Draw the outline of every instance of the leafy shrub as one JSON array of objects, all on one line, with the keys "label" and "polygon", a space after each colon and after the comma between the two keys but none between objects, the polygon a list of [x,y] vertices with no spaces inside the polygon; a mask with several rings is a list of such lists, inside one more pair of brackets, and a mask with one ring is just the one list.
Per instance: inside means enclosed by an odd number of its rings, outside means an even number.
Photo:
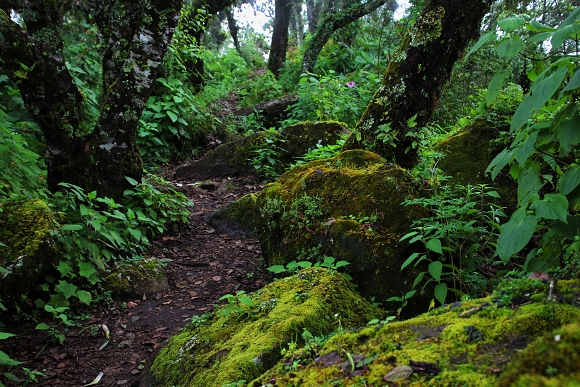
[{"label": "leafy shrub", "polygon": [[304,121],[315,121],[334,120],[344,122],[353,127],[358,119],[362,114],[381,79],[372,73],[360,72],[347,77],[331,70],[320,76],[313,74],[302,74],[299,81],[298,102],[289,109],[290,119],[285,122],[286,125]]},{"label": "leafy shrub", "polygon": [[505,216],[500,206],[493,203],[494,199],[500,196],[487,185],[467,186],[456,185],[454,190],[447,186],[442,186],[431,198],[420,198],[404,201],[404,205],[420,205],[428,209],[433,215],[413,222],[412,231],[403,236],[400,240],[408,240],[411,244],[421,242],[425,248],[422,252],[414,253],[402,264],[401,270],[411,264],[417,265],[421,261],[429,262],[428,271],[419,273],[413,284],[413,289],[429,274],[428,278],[423,287],[433,281],[437,282],[434,291],[435,298],[442,304],[446,301],[449,283],[453,284],[452,291],[461,296],[468,295],[473,297],[482,296],[487,287],[487,282],[481,270],[484,264],[490,265],[499,229],[500,218]]},{"label": "leafy shrub", "polygon": [[240,101],[240,106],[253,106],[260,103],[278,98],[282,95],[282,88],[274,76],[270,71],[265,71],[265,74],[256,73],[252,73],[249,77],[246,87],[239,90],[238,94]]}]

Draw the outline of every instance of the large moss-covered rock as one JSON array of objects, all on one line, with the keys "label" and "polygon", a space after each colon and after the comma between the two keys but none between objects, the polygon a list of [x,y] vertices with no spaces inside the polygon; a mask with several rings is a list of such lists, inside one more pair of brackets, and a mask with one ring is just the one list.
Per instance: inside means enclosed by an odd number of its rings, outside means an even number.
[{"label": "large moss-covered rock", "polygon": [[[342,153],[334,158],[316,161],[296,168],[281,176],[277,182],[267,186],[257,199],[260,216],[259,234],[263,253],[269,265],[284,265],[293,260],[319,259],[325,254],[351,263],[349,270],[363,295],[368,296],[374,295],[381,301],[393,295],[399,295],[406,290],[404,283],[409,280],[400,271],[400,267],[409,254],[408,245],[398,240],[409,231],[412,220],[424,214],[420,208],[400,205],[406,199],[425,195],[421,186],[404,170],[392,164],[387,164],[377,155],[371,152],[356,150]],[[319,254],[309,254],[317,249]]]},{"label": "large moss-covered rock", "polygon": [[5,246],[0,245],[0,266],[8,271],[0,274],[0,296],[2,301],[7,301],[25,294],[41,280],[52,267],[56,257],[56,241],[53,236],[55,231],[59,228],[58,217],[51,209],[45,201],[39,199],[11,202],[4,204],[0,213],[0,240]]},{"label": "large moss-covered rock", "polygon": [[152,365],[149,385],[193,387],[220,386],[240,380],[252,380],[271,368],[282,358],[281,350],[290,346],[292,342],[298,342],[305,329],[315,336],[323,336],[341,327],[346,328],[362,326],[372,319],[382,317],[382,313],[360,297],[343,275],[334,271],[311,267],[296,275],[273,282],[250,296],[251,302],[239,302],[240,311],[235,310],[226,316],[222,307],[213,316],[194,320],[183,332],[172,338],[167,346],[162,349]]},{"label": "large moss-covered rock", "polygon": [[150,258],[134,263],[129,266],[125,266],[110,274],[104,279],[103,284],[104,288],[120,296],[127,296],[140,297],[144,294],[147,296],[153,296],[165,291],[169,288],[168,280],[165,271],[166,264],[155,258]]},{"label": "large moss-covered rock", "polygon": [[[307,153],[309,149],[315,149],[317,144],[325,145],[334,144],[339,140],[341,135],[348,133],[347,125],[337,122],[304,122],[287,127],[279,133],[273,132],[260,132],[222,145],[207,154],[199,160],[186,163],[176,169],[175,175],[176,179],[193,179],[202,180],[216,177],[244,175],[252,175],[256,173],[255,168],[247,161],[253,157],[254,149],[276,146],[279,150],[277,172],[282,173],[295,159]],[[271,145],[267,143],[266,139],[274,141]]]},{"label": "large moss-covered rock", "polygon": [[[410,291],[414,280],[420,271],[426,268],[410,266],[401,272],[401,265],[413,252],[407,242],[399,242],[400,238],[409,231],[413,220],[426,215],[422,207],[401,205],[404,200],[427,195],[421,185],[406,171],[393,164],[385,163],[380,156],[368,151],[355,150],[345,152],[333,158],[312,162],[306,165],[297,167],[282,175],[277,182],[267,185],[263,191],[255,197],[242,199],[218,215],[223,224],[223,218],[236,219],[247,228],[252,226],[259,238],[266,265],[285,265],[292,261],[320,261],[325,255],[350,262],[346,269],[353,278],[363,296],[382,302],[393,296],[399,297]],[[426,310],[429,302],[432,298],[432,291],[414,296],[405,310],[408,314]]]},{"label": "large moss-covered rock", "polygon": [[485,172],[489,164],[501,149],[497,145],[493,145],[492,141],[497,139],[500,130],[494,126],[496,124],[483,120],[478,120],[458,133],[442,141],[436,145],[435,150],[444,154],[443,158],[439,161],[438,166],[446,176],[451,176],[450,184],[470,185],[485,184],[496,187],[501,197],[500,204],[506,207],[510,213],[517,207],[517,184],[507,172],[500,174],[494,182]]},{"label": "large moss-covered rock", "polygon": [[405,321],[373,326],[350,332],[341,332],[334,336],[313,356],[310,349],[295,352],[247,386],[386,386],[407,386],[412,387],[435,386],[445,387],[458,386],[477,387],[506,386],[577,386],[579,381],[578,362],[580,358],[580,310],[577,306],[552,302],[544,293],[533,298],[537,301],[514,307],[499,307],[489,298],[453,304]]}]

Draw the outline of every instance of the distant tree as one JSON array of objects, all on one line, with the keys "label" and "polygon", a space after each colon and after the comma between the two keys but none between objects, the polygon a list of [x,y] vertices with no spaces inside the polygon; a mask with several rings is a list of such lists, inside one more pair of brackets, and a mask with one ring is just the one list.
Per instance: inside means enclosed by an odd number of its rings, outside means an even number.
[{"label": "distant tree", "polygon": [[411,135],[427,123],[430,118],[437,103],[443,84],[449,79],[454,63],[460,58],[469,42],[478,38],[483,17],[490,9],[493,0],[466,2],[455,0],[427,0],[421,14],[404,39],[402,44],[384,74],[382,82],[345,146],[346,149],[361,148],[371,148],[390,161],[394,161],[404,168],[412,168],[417,160],[417,151],[411,146],[414,140]]},{"label": "distant tree", "polygon": [[273,29],[268,65],[268,69],[277,77],[279,76],[279,70],[281,70],[286,59],[286,55],[288,44],[288,32],[290,21],[292,8],[297,0],[275,0],[275,11]]},{"label": "distant tree", "polygon": [[[136,141],[138,121],[155,82],[156,76],[177,22],[182,0],[137,0],[133,1],[87,0],[74,3],[55,0],[26,0],[8,1],[0,0],[0,70],[17,83],[28,112],[41,129],[46,146],[45,160],[48,172],[48,188],[53,192],[59,189],[58,183],[65,182],[77,185],[88,191],[97,190],[99,195],[119,199],[128,185],[125,176],[140,180],[142,173],[142,163]],[[99,31],[102,60],[102,86],[96,118],[87,114],[85,97],[79,90],[65,63],[65,49],[61,32],[70,21],[65,15],[72,5],[80,5],[85,13],[91,16]],[[18,16],[13,19],[9,16],[13,11]]]},{"label": "distant tree", "polygon": [[348,2],[348,5],[342,10],[326,14],[322,19],[315,30],[305,49],[302,68],[302,72],[312,72],[316,63],[319,54],[322,49],[332,34],[337,30],[345,26],[374,11],[380,7],[388,3],[391,10],[396,10],[397,4],[395,0],[370,0],[364,3],[353,1]]}]

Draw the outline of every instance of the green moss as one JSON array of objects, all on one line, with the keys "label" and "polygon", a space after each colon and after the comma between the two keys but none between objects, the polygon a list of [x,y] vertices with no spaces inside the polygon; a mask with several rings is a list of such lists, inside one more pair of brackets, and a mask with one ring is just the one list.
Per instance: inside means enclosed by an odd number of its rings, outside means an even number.
[{"label": "green moss", "polygon": [[[300,256],[301,252],[316,249],[320,255],[309,258],[314,261],[326,255],[350,262],[347,271],[358,285],[358,290],[366,297],[373,297],[382,302],[392,296],[399,296],[409,290],[415,277],[423,268],[413,266],[401,273],[400,266],[412,252],[407,242],[399,242],[400,238],[408,231],[413,220],[426,215],[423,208],[416,206],[401,206],[404,199],[427,195],[421,185],[407,171],[392,164],[385,163],[379,155],[366,151],[354,150],[344,152],[335,157],[316,161],[295,168],[279,177],[277,182],[268,185],[256,198],[257,231],[267,265],[285,265]],[[427,310],[429,294],[422,298],[418,296],[411,302],[421,304],[421,311]],[[361,218],[372,216],[375,222],[362,222]],[[408,311],[413,312],[413,306]]]},{"label": "green moss", "polygon": [[129,266],[123,267],[117,271],[108,275],[103,282],[103,286],[107,289],[117,294],[122,295],[132,294],[140,297],[142,294],[153,295],[166,289],[168,285],[162,262],[154,258],[150,258],[137,262],[133,263]]},{"label": "green moss", "polygon": [[244,305],[246,314],[242,316],[235,313],[223,317],[218,311],[211,321],[200,327],[190,327],[184,332],[174,337],[155,360],[151,371],[160,386],[219,386],[243,379],[248,380],[254,379],[273,366],[282,358],[281,349],[287,347],[288,343],[297,339],[306,327],[313,335],[325,335],[341,326],[346,327],[360,326],[381,313],[353,291],[352,286],[341,274],[318,268],[312,268],[270,284],[252,295],[253,307]]},{"label": "green moss", "polygon": [[44,241],[51,239],[50,235],[57,229],[58,225],[57,216],[50,208],[47,203],[39,199],[26,201],[10,202],[4,205],[3,210],[0,214],[0,241],[7,246],[0,246],[0,265],[4,266],[16,260],[19,256],[23,255],[34,256],[40,245]]},{"label": "green moss", "polygon": [[[429,313],[405,321],[349,332],[343,332],[333,336],[319,352],[323,355],[335,352],[341,357],[333,365],[311,362],[291,371],[282,362],[248,385],[262,385],[269,380],[276,379],[276,386],[298,386],[331,385],[330,380],[342,386],[359,386],[359,377],[364,379],[368,385],[385,386],[384,376],[398,365],[409,365],[411,361],[438,364],[439,372],[435,377],[416,372],[397,383],[413,387],[426,386],[498,386],[498,373],[505,368],[499,380],[501,386],[563,386],[573,380],[580,380],[577,366],[580,355],[580,325],[576,323],[562,328],[558,327],[577,321],[580,316],[580,310],[570,305],[537,303],[523,306],[515,310],[488,306],[489,298],[467,302],[458,307],[441,308],[445,313]],[[356,367],[357,378],[352,375],[347,353],[352,356],[377,357],[365,367]],[[560,369],[553,375],[548,375],[550,366]],[[537,342],[537,338],[554,329],[558,329]],[[469,314],[461,314],[475,307],[480,309]],[[530,343],[534,343],[519,355],[519,351]],[[554,335],[560,335],[560,341],[555,342]],[[515,361],[506,366],[515,357]]]},{"label": "green moss", "polygon": [[490,146],[490,142],[498,137],[498,130],[494,124],[482,120],[478,120],[460,132],[442,141],[435,147],[435,151],[442,152],[444,156],[437,165],[446,175],[451,177],[450,183],[466,185],[485,184],[497,187],[501,198],[500,205],[508,207],[508,213],[517,207],[516,186],[511,176],[499,175],[494,182],[484,173],[495,155]]}]

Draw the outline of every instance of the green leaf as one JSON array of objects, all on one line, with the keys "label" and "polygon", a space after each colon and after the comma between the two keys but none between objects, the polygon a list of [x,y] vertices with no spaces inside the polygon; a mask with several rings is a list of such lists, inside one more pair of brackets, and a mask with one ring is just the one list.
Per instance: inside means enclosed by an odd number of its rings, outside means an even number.
[{"label": "green leaf", "polygon": [[12,359],[4,352],[0,350],[0,365],[5,366],[15,366],[21,364],[23,363]]},{"label": "green leaf", "polygon": [[178,117],[179,116],[172,111],[168,110],[166,112],[167,114],[170,118],[173,123],[175,123],[177,121]]},{"label": "green leaf", "polygon": [[504,167],[510,163],[514,158],[514,150],[504,149],[493,159],[485,171],[487,172],[492,168],[491,176],[493,181]]},{"label": "green leaf", "polygon": [[512,17],[501,20],[498,23],[499,27],[504,31],[509,33],[513,31],[517,28],[525,24],[525,19],[515,16],[517,17]]},{"label": "green leaf", "polygon": [[[410,256],[409,256],[401,266],[401,271],[407,266],[413,262],[418,256],[419,258],[419,253],[414,253]],[[268,269],[269,271],[269,268]]]},{"label": "green leaf", "polygon": [[562,148],[565,152],[570,152],[574,146],[580,144],[580,130],[578,129],[580,126],[580,116],[576,113],[571,119],[567,119],[561,122],[561,123],[557,129],[559,136],[560,140],[560,144]]},{"label": "green leaf", "polygon": [[495,32],[489,32],[485,34],[476,42],[465,56],[463,61],[467,61],[467,60],[472,53],[476,51],[491,39],[495,37]]},{"label": "green leaf", "polygon": [[518,107],[512,118],[510,128],[510,132],[514,132],[520,129],[523,125],[527,123],[529,118],[531,118],[532,114],[532,97],[529,95],[527,95]]},{"label": "green leaf", "polygon": [[413,283],[412,289],[413,288],[415,288],[422,280],[423,279],[426,272],[422,272],[418,274]]},{"label": "green leaf", "polygon": [[576,70],[574,74],[568,82],[567,86],[562,90],[565,91],[576,89],[580,87],[580,68]]},{"label": "green leaf", "polygon": [[535,110],[539,111],[542,106],[553,96],[560,86],[568,70],[568,67],[563,66],[548,76],[539,81],[535,82],[532,88],[532,105]]},{"label": "green leaf", "polygon": [[497,253],[504,264],[508,263],[512,255],[517,253],[525,247],[531,238],[537,226],[537,218],[533,215],[526,215],[525,209],[520,208],[512,214],[511,219],[500,227],[500,235],[497,242]]},{"label": "green leaf", "polygon": [[89,306],[92,299],[92,296],[90,292],[80,290],[76,292],[76,295],[80,301]]},{"label": "green leaf", "polygon": [[58,264],[57,269],[61,274],[62,277],[67,277],[72,271],[72,267],[68,261],[62,261]]},{"label": "green leaf", "polygon": [[534,42],[542,42],[547,40],[553,36],[553,32],[541,32],[528,38],[529,41]]},{"label": "green leaf", "polygon": [[85,229],[84,228],[82,225],[78,224],[69,224],[61,226],[61,230],[76,231]]},{"label": "green leaf", "polygon": [[35,329],[38,330],[46,330],[50,329],[50,326],[48,324],[44,323],[41,323],[37,324],[37,325]]},{"label": "green leaf", "polygon": [[91,263],[87,262],[79,262],[78,267],[79,265],[79,272],[80,276],[90,279],[92,277],[97,275],[98,273]]},{"label": "green leaf", "polygon": [[127,176],[125,176],[125,178],[131,185],[136,186],[140,183],[139,182],[132,178]]},{"label": "green leaf", "polygon": [[15,337],[17,335],[5,332],[0,332],[0,340],[4,340],[11,337]]},{"label": "green leaf", "polygon": [[488,87],[488,91],[486,97],[486,103],[489,105],[495,100],[499,93],[504,80],[510,73],[507,71],[503,71],[495,74],[492,78],[490,82]]},{"label": "green leaf", "polygon": [[556,29],[548,26],[541,23],[536,20],[531,20],[526,27],[529,30],[536,32],[552,32],[556,31]]},{"label": "green leaf", "polygon": [[64,298],[62,294],[51,294],[51,296],[46,306],[51,306],[55,308],[63,307],[67,307],[71,304],[70,303],[66,298]]},{"label": "green leaf", "polygon": [[440,283],[435,286],[434,291],[434,295],[437,300],[442,304],[444,304],[448,290],[448,287],[446,283]]},{"label": "green leaf", "polygon": [[405,300],[410,298],[418,291],[416,290],[412,290],[410,291],[409,291],[405,294],[404,298]]},{"label": "green leaf", "polygon": [[564,42],[568,38],[577,38],[577,36],[580,32],[580,24],[574,23],[558,29],[553,35],[551,40],[552,50],[557,50]]},{"label": "green leaf", "polygon": [[428,271],[431,275],[436,281],[440,281],[442,272],[443,266],[442,262],[438,261],[435,261],[430,263],[428,267]]},{"label": "green leaf", "polygon": [[248,306],[253,306],[253,303],[250,297],[246,295],[244,295],[238,298],[238,300],[242,303]]},{"label": "green leaf", "polygon": [[515,150],[515,157],[519,164],[523,167],[523,166],[533,152],[536,141],[538,135],[538,131],[535,131],[528,135],[522,144],[518,146]]},{"label": "green leaf", "polygon": [[437,253],[442,254],[442,247],[441,242],[439,239],[435,238],[430,238],[425,244],[426,248]]},{"label": "green leaf", "polygon": [[572,165],[566,172],[559,180],[558,184],[559,190],[562,194],[566,195],[573,191],[580,183],[580,165]]},{"label": "green leaf", "polygon": [[541,217],[545,219],[560,220],[565,222],[567,217],[568,201],[566,197],[562,194],[546,194],[543,200],[536,201],[531,204],[530,208],[535,210],[536,214]]},{"label": "green leaf", "polygon": [[60,280],[58,285],[54,287],[61,292],[65,297],[67,299],[74,295],[75,295],[77,288],[75,285],[71,284],[66,281]]},{"label": "green leaf", "polygon": [[512,59],[521,51],[525,48],[525,43],[518,37],[513,38],[506,38],[499,43],[496,48],[496,51],[499,56],[508,59],[506,60]]},{"label": "green leaf", "polygon": [[286,269],[284,266],[280,265],[275,265],[267,268],[267,270],[276,274],[278,274],[286,271]]},{"label": "green leaf", "polygon": [[517,190],[518,204],[522,205],[524,203],[528,201],[533,195],[538,193],[540,189],[543,185],[539,178],[539,170],[535,168],[530,168],[528,169],[522,169],[519,174],[518,179],[518,186]]}]

